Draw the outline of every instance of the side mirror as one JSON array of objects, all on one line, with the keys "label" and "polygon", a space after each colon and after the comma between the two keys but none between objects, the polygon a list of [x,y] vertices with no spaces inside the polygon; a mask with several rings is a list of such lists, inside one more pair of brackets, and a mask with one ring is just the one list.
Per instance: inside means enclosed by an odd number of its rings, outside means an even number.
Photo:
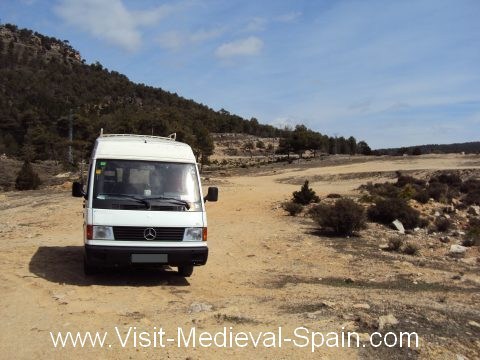
[{"label": "side mirror", "polygon": [[216,202],[218,199],[218,188],[216,187],[210,187],[209,186],[207,195],[204,198],[204,202],[208,201],[212,202]]},{"label": "side mirror", "polygon": [[83,189],[83,184],[78,182],[73,182],[72,187],[72,196],[75,197],[83,197],[86,195]]}]

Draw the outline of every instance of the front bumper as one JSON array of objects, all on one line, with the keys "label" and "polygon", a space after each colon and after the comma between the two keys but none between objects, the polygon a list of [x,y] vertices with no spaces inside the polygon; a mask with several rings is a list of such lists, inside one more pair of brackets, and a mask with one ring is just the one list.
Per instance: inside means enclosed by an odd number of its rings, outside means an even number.
[{"label": "front bumper", "polygon": [[206,264],[208,256],[208,250],[207,246],[197,247],[153,247],[107,246],[91,245],[85,244],[85,254],[86,260],[89,265],[101,267],[122,267],[136,265],[132,263],[132,254],[166,254],[168,259],[164,262],[154,263],[150,263],[152,266],[156,264],[161,265],[180,266],[191,265],[198,266]]}]

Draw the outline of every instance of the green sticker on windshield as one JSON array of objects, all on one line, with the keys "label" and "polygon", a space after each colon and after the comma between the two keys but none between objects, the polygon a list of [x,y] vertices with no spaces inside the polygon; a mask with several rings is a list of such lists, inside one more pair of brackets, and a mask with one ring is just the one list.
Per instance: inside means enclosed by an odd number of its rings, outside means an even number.
[{"label": "green sticker on windshield", "polygon": [[103,162],[100,162],[100,166],[106,166],[106,162],[105,161],[101,161]]}]

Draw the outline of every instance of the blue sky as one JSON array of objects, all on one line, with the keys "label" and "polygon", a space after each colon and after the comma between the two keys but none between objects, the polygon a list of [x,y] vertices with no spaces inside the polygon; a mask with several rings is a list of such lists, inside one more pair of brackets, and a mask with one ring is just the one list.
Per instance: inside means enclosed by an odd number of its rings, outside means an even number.
[{"label": "blue sky", "polygon": [[315,130],[331,135],[353,135],[358,139],[364,139],[374,148],[433,143],[480,141],[480,0],[344,0],[277,1],[221,0],[145,1],[113,0],[36,0],[2,1],[0,5],[0,22],[9,22],[69,41],[89,63],[98,60],[109,69],[123,73],[133,81],[159,87],[205,104],[216,110],[222,108],[246,118],[256,117],[260,122],[281,126],[302,123]]}]

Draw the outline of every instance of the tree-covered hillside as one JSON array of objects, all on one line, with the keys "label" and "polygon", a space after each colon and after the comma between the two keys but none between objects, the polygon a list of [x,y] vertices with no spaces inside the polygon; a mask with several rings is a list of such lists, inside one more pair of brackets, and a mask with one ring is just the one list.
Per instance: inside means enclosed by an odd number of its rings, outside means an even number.
[{"label": "tree-covered hillside", "polygon": [[405,154],[412,155],[430,154],[441,153],[480,153],[480,142],[475,142],[456,143],[450,144],[435,144],[423,145],[407,147],[395,148],[381,149],[375,150],[375,154],[380,155],[388,155],[401,156]]},{"label": "tree-covered hillside", "polygon": [[[208,156],[213,146],[210,136],[211,132],[245,133],[265,137],[278,137],[292,140],[295,132],[260,124],[256,118],[246,120],[225,110],[215,111],[207,106],[157,88],[131,82],[125,75],[106,69],[98,62],[88,65],[68,42],[45,36],[27,29],[19,29],[13,24],[0,25],[0,153],[6,153],[11,156],[23,156],[32,160],[45,159],[65,160],[68,141],[69,115],[73,121],[75,160],[88,157],[93,142],[102,127],[106,133],[135,133],[161,135],[177,132],[177,139],[190,143],[198,152]],[[342,147],[336,145],[334,150],[326,144],[336,140],[308,130],[309,134],[314,134],[323,140],[323,151],[356,153],[356,146]],[[298,146],[293,146],[292,151],[298,150]]]}]

